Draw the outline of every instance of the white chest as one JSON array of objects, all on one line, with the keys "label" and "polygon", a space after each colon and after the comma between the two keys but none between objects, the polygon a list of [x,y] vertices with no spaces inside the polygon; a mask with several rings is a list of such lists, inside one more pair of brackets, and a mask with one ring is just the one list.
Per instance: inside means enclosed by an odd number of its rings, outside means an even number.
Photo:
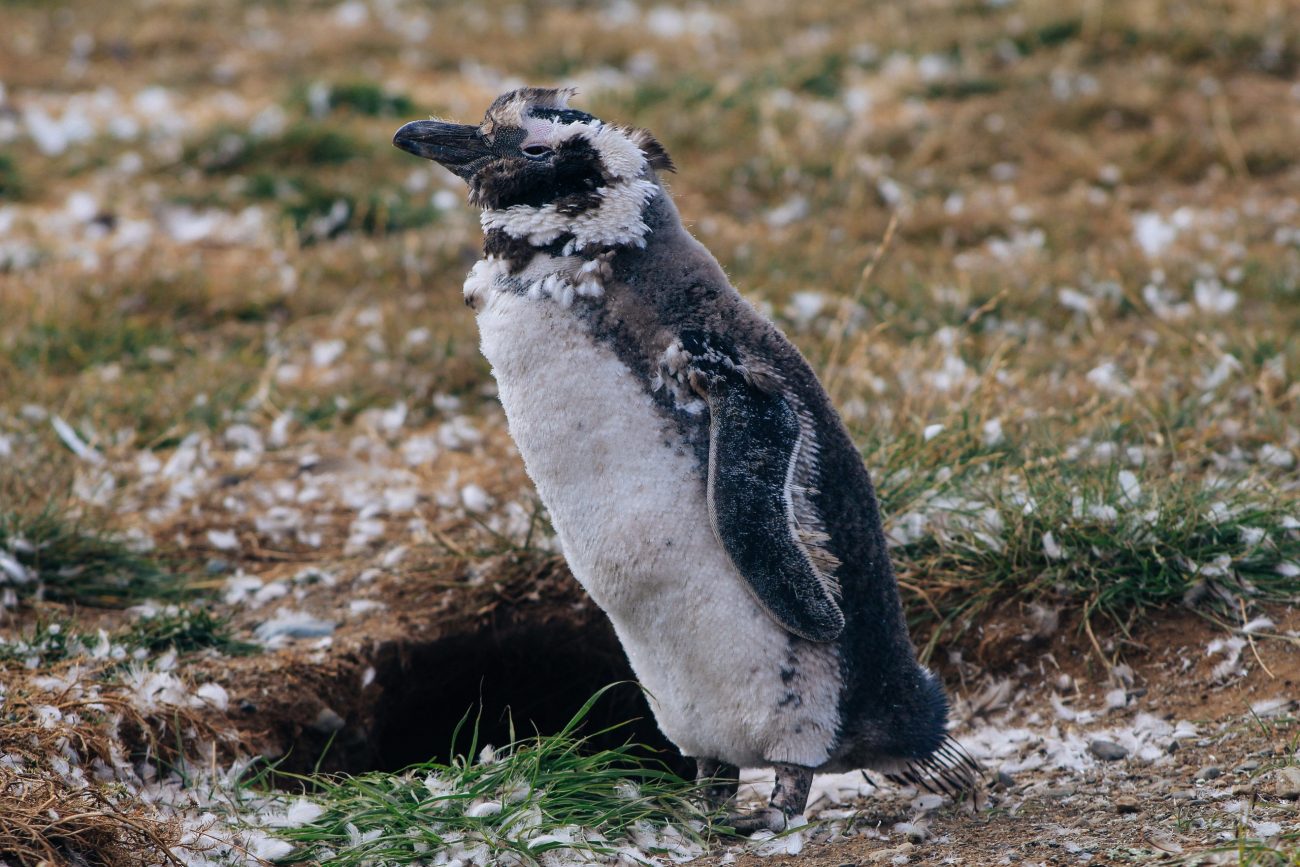
[{"label": "white chest", "polygon": [[478,316],[483,353],[492,366],[511,433],[553,521],[572,571],[614,624],[635,671],[650,694],[660,728],[688,755],[715,757],[746,766],[781,761],[815,766],[824,761],[835,737],[839,662],[833,647],[796,643],[759,608],[713,534],[708,516],[704,479],[690,451],[679,447],[648,392],[612,350],[593,338],[573,311],[551,301],[495,291],[482,302]]},{"label": "white chest", "polygon": [[629,580],[630,563],[653,563],[682,541],[669,535],[701,520],[705,536],[693,529],[685,532],[693,541],[714,546],[706,512],[704,481],[689,456],[676,454],[675,438],[643,386],[613,352],[592,338],[573,311],[550,300],[501,292],[492,294],[478,316],[483,353],[492,365],[511,433],[555,525],[568,560],[597,602],[613,615],[656,589],[653,579]]}]

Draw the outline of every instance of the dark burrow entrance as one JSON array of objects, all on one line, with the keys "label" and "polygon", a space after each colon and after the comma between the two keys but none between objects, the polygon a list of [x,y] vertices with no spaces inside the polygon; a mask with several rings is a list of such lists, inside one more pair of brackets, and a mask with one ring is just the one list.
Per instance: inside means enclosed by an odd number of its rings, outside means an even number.
[{"label": "dark burrow entrance", "polygon": [[557,556],[503,560],[484,580],[462,576],[449,586],[447,573],[432,572],[410,575],[384,595],[393,616],[361,636],[362,642],[341,642],[309,664],[299,656],[284,657],[281,667],[250,657],[242,675],[233,674],[246,740],[266,755],[278,757],[278,768],[287,774],[389,772],[429,760],[444,762],[469,751],[477,724],[477,744],[501,747],[510,742],[512,725],[516,739],[559,733],[596,693],[610,686],[594,704],[577,734],[589,736],[592,749],[644,745],[644,754],[685,775],[694,768],[660,732],[609,621],[581,589]]},{"label": "dark burrow entrance", "polygon": [[520,581],[453,600],[445,606],[428,606],[428,595],[413,588],[414,615],[364,650],[343,651],[312,666],[297,664],[274,671],[256,665],[244,684],[246,725],[261,730],[268,755],[279,755],[277,768],[290,774],[391,771],[429,760],[444,762],[470,751],[476,724],[478,746],[509,744],[512,724],[516,739],[559,733],[596,693],[609,686],[592,707],[577,734],[589,736],[592,749],[613,748],[632,743],[645,746],[644,754],[685,775],[694,768],[660,732],[610,624],[561,566],[545,563],[537,569],[519,573]]},{"label": "dark burrow entrance", "polygon": [[651,748],[653,755],[683,773],[690,767],[659,731],[615,635],[603,617],[517,622],[507,626],[451,635],[431,642],[392,647],[376,664],[376,681],[384,690],[369,733],[373,768],[390,771],[433,758],[442,762],[469,749],[476,723],[479,745],[509,743],[512,722],[516,737],[559,732],[598,690],[615,683],[593,706],[579,733],[592,734],[592,748],[612,748],[630,741]]}]

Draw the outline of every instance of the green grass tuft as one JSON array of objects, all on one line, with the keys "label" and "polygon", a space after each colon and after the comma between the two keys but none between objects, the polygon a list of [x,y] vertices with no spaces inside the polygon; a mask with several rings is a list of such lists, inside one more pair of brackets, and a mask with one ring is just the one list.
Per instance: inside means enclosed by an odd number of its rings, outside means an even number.
[{"label": "green grass tuft", "polygon": [[212,648],[226,655],[247,655],[260,651],[259,645],[236,639],[230,627],[230,618],[216,615],[204,609],[185,606],[170,606],[151,615],[142,617],[117,637],[125,646],[141,648],[152,654],[172,650],[178,653],[187,653]]},{"label": "green grass tuft", "polygon": [[437,221],[442,213],[423,197],[415,198],[391,183],[377,186],[346,179],[325,184],[309,174],[258,172],[250,177],[244,194],[253,199],[276,202],[285,218],[293,224],[304,243],[326,241],[349,231],[358,231],[369,236],[380,236],[425,226]]},{"label": "green grass tuft", "polygon": [[45,667],[84,654],[86,647],[98,639],[94,636],[77,630],[75,624],[68,619],[40,617],[32,627],[29,633],[19,638],[6,640],[0,639],[0,663],[20,664],[30,668],[34,660],[37,667]]},{"label": "green grass tuft", "polygon": [[[75,658],[99,655],[102,659],[105,640],[115,648],[112,659],[128,662],[147,656],[154,656],[169,652],[182,654],[211,649],[230,656],[251,654],[260,651],[260,646],[235,639],[227,620],[199,609],[170,606],[164,610],[143,617],[126,628],[110,633],[80,629],[75,620],[61,617],[39,617],[24,635],[6,640],[0,637],[0,663],[14,663],[32,667],[33,659],[40,668]],[[123,650],[136,653],[123,654]]]},{"label": "green grass tuft", "polygon": [[219,130],[191,146],[186,156],[186,163],[200,165],[208,174],[224,174],[248,171],[258,168],[296,169],[339,165],[366,154],[369,150],[355,138],[329,125],[300,121],[291,125],[282,133],[274,137],[258,138],[238,131]]},{"label": "green grass tuft", "polygon": [[973,97],[994,94],[1002,90],[1004,86],[1000,81],[990,78],[976,77],[974,78],[965,78],[944,82],[934,82],[926,86],[924,94],[929,99],[946,99],[961,100]]},{"label": "green grass tuft", "polygon": [[[1230,863],[1244,867],[1295,867],[1300,864],[1300,831],[1289,830],[1272,839],[1262,840],[1252,836],[1248,828],[1238,824],[1236,838],[1232,843],[1203,852],[1175,863],[1191,865],[1197,863]],[[1199,858],[1212,853],[1233,857],[1231,861],[1221,862],[1204,862]]]},{"label": "green grass tuft", "polygon": [[0,513],[0,550],[6,551],[33,576],[31,581],[13,585],[19,597],[39,595],[46,600],[109,608],[125,607],[149,599],[175,599],[185,594],[184,578],[104,530],[80,524],[48,508],[31,516],[13,512]]},{"label": "green grass tuft", "polygon": [[1013,41],[1017,49],[1023,54],[1028,54],[1036,50],[1054,47],[1078,38],[1082,35],[1083,28],[1081,18],[1068,18],[1047,24],[1027,34],[1014,37]]},{"label": "green grass tuft", "polygon": [[331,110],[346,110],[370,117],[402,117],[413,114],[415,110],[413,101],[404,94],[390,92],[381,85],[374,82],[364,81],[353,81],[334,84],[329,87],[328,105]]},{"label": "green grass tuft", "polygon": [[446,764],[431,762],[414,766],[398,774],[374,773],[351,777],[304,777],[316,790],[310,797],[326,810],[312,823],[280,832],[283,837],[299,846],[290,863],[317,861],[343,867],[373,863],[395,864],[423,863],[449,845],[485,846],[503,863],[538,864],[543,854],[567,851],[610,853],[628,842],[633,830],[673,828],[701,845],[709,818],[695,802],[698,785],[682,779],[655,761],[642,758],[646,749],[631,744],[612,750],[592,750],[578,730],[607,687],[590,698],[560,733],[521,739],[501,749],[484,748],[480,754],[476,727],[467,753]]},{"label": "green grass tuft", "polygon": [[400,193],[377,191],[361,197],[342,191],[325,188],[308,180],[295,185],[282,206],[282,211],[294,224],[304,241],[322,241],[335,237],[350,229],[358,229],[366,235],[375,236],[421,227],[435,222],[440,213],[432,205],[412,203],[406,195]]},{"label": "green grass tuft", "polygon": [[16,163],[10,155],[0,153],[0,200],[6,199],[15,200],[22,198],[25,191],[25,185]]},{"label": "green grass tuft", "polygon": [[141,317],[121,319],[109,326],[102,321],[88,322],[38,322],[19,334],[9,354],[11,361],[21,370],[63,374],[74,373],[96,365],[117,362],[130,370],[150,368],[159,364],[150,358],[150,350],[162,350],[174,356],[178,346],[177,334],[171,327],[146,321]]}]

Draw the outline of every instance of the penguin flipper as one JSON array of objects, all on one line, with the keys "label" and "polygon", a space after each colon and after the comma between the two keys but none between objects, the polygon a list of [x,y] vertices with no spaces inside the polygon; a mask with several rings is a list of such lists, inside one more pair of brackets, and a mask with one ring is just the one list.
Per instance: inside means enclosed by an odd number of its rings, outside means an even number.
[{"label": "penguin flipper", "polygon": [[706,399],[711,413],[707,500],[712,527],[731,561],[760,605],[786,630],[810,641],[827,642],[840,637],[845,619],[832,592],[833,578],[824,574],[801,537],[794,500],[796,467],[804,436],[797,411],[776,390],[765,388],[738,363],[733,350],[714,336],[685,333],[678,344],[688,358],[681,366],[691,388]]}]

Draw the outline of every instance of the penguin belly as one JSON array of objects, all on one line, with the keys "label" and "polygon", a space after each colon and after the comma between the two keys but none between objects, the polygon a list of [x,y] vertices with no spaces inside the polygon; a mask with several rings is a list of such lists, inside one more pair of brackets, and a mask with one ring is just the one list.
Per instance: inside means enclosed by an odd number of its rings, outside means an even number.
[{"label": "penguin belly", "polygon": [[811,643],[787,633],[759,607],[712,531],[706,499],[706,472],[656,405],[645,384],[572,311],[549,299],[498,291],[485,298],[478,315],[482,350],[492,367],[511,434],[553,522],[566,559],[575,577],[610,619],[664,734],[688,756],[716,759],[746,767],[785,763],[816,767],[826,763],[837,743],[841,664],[836,645]]}]

